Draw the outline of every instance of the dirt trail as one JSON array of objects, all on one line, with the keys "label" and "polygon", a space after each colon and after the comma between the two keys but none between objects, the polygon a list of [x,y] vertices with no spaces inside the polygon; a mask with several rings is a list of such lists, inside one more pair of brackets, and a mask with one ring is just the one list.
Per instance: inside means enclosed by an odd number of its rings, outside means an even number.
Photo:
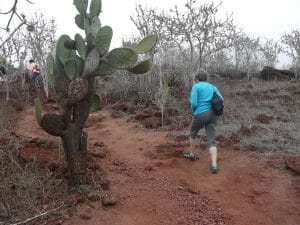
[{"label": "dirt trail", "polygon": [[[199,151],[199,159],[195,161],[189,161],[179,156],[179,151],[187,145],[187,141],[175,141],[168,138],[168,132],[141,129],[137,123],[128,122],[123,118],[111,118],[109,112],[97,112],[90,116],[86,130],[89,136],[89,145],[94,146],[102,142],[107,148],[108,153],[106,157],[95,160],[107,173],[111,182],[109,192],[116,196],[117,204],[109,208],[103,208],[100,203],[92,204],[92,217],[88,220],[80,219],[77,213],[63,224],[68,225],[84,224],[89,225],[180,225],[204,224],[253,225],[295,225],[300,224],[300,195],[293,182],[295,176],[288,172],[272,168],[264,161],[249,153],[229,149],[225,147],[219,149],[219,156],[220,172],[212,175],[209,170],[209,156],[206,150]],[[16,125],[16,133],[26,138],[37,138],[54,139],[38,128],[34,116],[33,109],[31,108],[23,111],[21,116]],[[82,205],[78,205],[78,212],[82,206]]]}]

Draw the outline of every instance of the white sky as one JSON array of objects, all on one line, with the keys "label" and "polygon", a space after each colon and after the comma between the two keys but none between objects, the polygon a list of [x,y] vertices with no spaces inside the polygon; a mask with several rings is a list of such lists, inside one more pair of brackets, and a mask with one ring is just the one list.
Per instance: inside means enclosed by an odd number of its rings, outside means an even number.
[{"label": "white sky", "polygon": [[[222,0],[223,4],[220,8],[223,13],[233,13],[234,23],[240,27],[248,34],[254,37],[261,37],[272,38],[278,41],[285,32],[289,32],[293,29],[300,29],[300,0]],[[114,34],[112,45],[115,47],[120,46],[122,37],[130,37],[136,30],[133,24],[130,20],[129,16],[133,14],[135,9],[135,4],[139,3],[159,9],[167,9],[172,8],[176,5],[182,7],[187,0],[102,0],[102,9],[103,13],[99,16],[103,25],[108,25],[113,28]],[[23,12],[30,17],[38,10],[42,12],[49,18],[55,18],[58,28],[58,35],[65,33],[72,37],[81,30],[74,24],[74,18],[77,13],[75,6],[73,6],[73,0],[31,0],[35,5],[31,5],[24,0],[19,0],[18,12]],[[8,10],[14,1],[12,0],[1,0],[0,8],[1,12]],[[0,24],[8,22],[0,16]],[[208,2],[208,0],[197,0],[201,2]],[[220,0],[216,0],[212,2],[220,3]]]}]

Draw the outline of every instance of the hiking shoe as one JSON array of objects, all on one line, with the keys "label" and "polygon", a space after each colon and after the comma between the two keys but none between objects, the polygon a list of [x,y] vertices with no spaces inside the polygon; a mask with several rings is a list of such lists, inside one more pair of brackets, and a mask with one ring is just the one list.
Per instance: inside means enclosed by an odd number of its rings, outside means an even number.
[{"label": "hiking shoe", "polygon": [[193,161],[197,159],[197,157],[192,153],[188,151],[184,150],[183,150],[182,154],[184,158],[185,157],[187,159],[192,160]]},{"label": "hiking shoe", "polygon": [[214,166],[211,166],[211,172],[214,174],[218,173],[219,169],[218,165]]}]

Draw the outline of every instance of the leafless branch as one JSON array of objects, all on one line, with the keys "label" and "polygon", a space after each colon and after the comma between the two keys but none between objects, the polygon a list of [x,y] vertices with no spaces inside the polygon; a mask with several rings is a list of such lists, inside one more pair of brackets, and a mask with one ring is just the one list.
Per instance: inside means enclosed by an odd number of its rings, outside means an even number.
[{"label": "leafless branch", "polygon": [[4,47],[3,46],[14,34],[22,25],[26,24],[26,19],[24,19],[15,29],[4,41],[0,44],[0,48]]},{"label": "leafless branch", "polygon": [[27,219],[23,221],[17,223],[11,224],[9,225],[18,225],[25,224],[33,220],[47,215],[56,211],[61,208],[65,206],[63,203],[62,205],[58,207],[48,211],[42,213]]},{"label": "leafless branch", "polygon": [[0,14],[5,14],[14,13],[16,9],[16,7],[18,0],[15,0],[15,1],[12,7],[9,11],[5,12],[2,13],[1,11]]}]

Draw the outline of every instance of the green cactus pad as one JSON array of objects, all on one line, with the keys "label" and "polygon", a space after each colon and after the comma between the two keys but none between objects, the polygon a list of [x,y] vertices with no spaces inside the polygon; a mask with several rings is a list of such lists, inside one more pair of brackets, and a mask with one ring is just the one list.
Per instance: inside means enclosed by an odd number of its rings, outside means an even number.
[{"label": "green cactus pad", "polygon": [[108,52],[111,42],[113,34],[113,32],[112,28],[108,26],[103,26],[105,27],[100,28],[96,36],[95,41],[96,48],[100,55],[104,55]]},{"label": "green cactus pad", "polygon": [[49,76],[49,74],[53,75],[54,71],[54,65],[55,67],[54,63],[54,59],[52,55],[51,54],[47,56],[46,61],[46,71]]},{"label": "green cactus pad", "polygon": [[70,39],[71,40],[66,39],[68,40],[65,40],[64,45],[64,47],[70,50],[76,50],[76,48],[75,41]]},{"label": "green cactus pad", "polygon": [[85,60],[85,62],[83,74],[82,76],[89,76],[94,74],[94,73],[97,69],[99,65],[100,59],[99,54],[96,49],[92,49],[88,54]]},{"label": "green cactus pad", "polygon": [[158,39],[158,36],[156,35],[150,35],[141,40],[138,44],[134,49],[138,54],[142,54],[148,52],[155,46]]},{"label": "green cactus pad", "polygon": [[56,50],[56,54],[59,60],[63,65],[70,56],[71,52],[71,50],[70,50],[66,48],[65,48],[64,44],[66,40],[71,40],[69,36],[67,35],[64,35],[60,36],[57,42]]},{"label": "green cactus pad", "polygon": [[83,38],[80,34],[76,34],[75,37],[75,45],[78,52],[81,58],[85,59],[86,57],[87,52],[87,48],[85,44],[85,42]]},{"label": "green cactus pad", "polygon": [[46,70],[49,84],[52,85],[53,85],[54,81],[54,69],[55,65],[53,56],[52,55],[48,55],[46,59]]},{"label": "green cactus pad", "polygon": [[87,8],[88,4],[88,0],[73,0],[73,6],[74,4],[76,8],[81,15],[85,15],[86,13]]},{"label": "green cactus pad", "polygon": [[76,62],[77,71],[77,75],[80,76],[81,76],[82,72],[83,72],[84,64],[84,60],[78,56],[76,55],[75,54],[74,58]]},{"label": "green cactus pad", "polygon": [[98,68],[96,72],[96,76],[103,76],[110,75],[116,71],[116,69],[111,67],[110,65],[104,62],[102,62]]},{"label": "green cactus pad", "polygon": [[75,22],[77,26],[81,29],[84,29],[84,16],[80,14],[79,14],[75,16]]},{"label": "green cactus pad", "polygon": [[92,20],[92,23],[90,28],[91,30],[91,34],[94,36],[92,37],[96,37],[97,34],[101,27],[101,22],[99,18],[98,17],[94,17]]},{"label": "green cactus pad", "polygon": [[100,109],[101,109],[101,98],[96,94],[95,94],[92,99],[92,104],[90,110],[90,112],[94,112]]},{"label": "green cactus pad", "polygon": [[151,68],[153,63],[151,59],[146,59],[148,60],[145,60],[139,63],[135,66],[132,68],[128,69],[128,71],[134,74],[142,74],[148,72]]},{"label": "green cactus pad", "polygon": [[98,17],[101,11],[102,4],[101,0],[92,0],[90,4],[90,18],[93,19],[94,17]]},{"label": "green cactus pad", "polygon": [[118,48],[111,50],[105,57],[106,61],[114,68],[121,69],[126,69],[132,67],[136,62],[138,57],[134,50],[133,50],[129,48]]},{"label": "green cactus pad", "polygon": [[69,59],[65,62],[64,67],[65,71],[70,80],[73,80],[77,75],[77,71],[78,73],[77,68],[76,61],[73,59]]},{"label": "green cactus pad", "polygon": [[54,74],[61,73],[65,73],[63,64],[62,64],[58,58],[57,54],[55,57],[55,61]]},{"label": "green cactus pad", "polygon": [[50,114],[46,114],[42,117],[41,122],[41,127],[49,134],[55,136],[63,136],[64,133],[66,129],[66,125],[64,117],[62,115]]},{"label": "green cactus pad", "polygon": [[41,120],[42,116],[41,111],[41,103],[39,98],[35,98],[34,102],[35,104],[35,115],[38,123],[41,127]]}]

